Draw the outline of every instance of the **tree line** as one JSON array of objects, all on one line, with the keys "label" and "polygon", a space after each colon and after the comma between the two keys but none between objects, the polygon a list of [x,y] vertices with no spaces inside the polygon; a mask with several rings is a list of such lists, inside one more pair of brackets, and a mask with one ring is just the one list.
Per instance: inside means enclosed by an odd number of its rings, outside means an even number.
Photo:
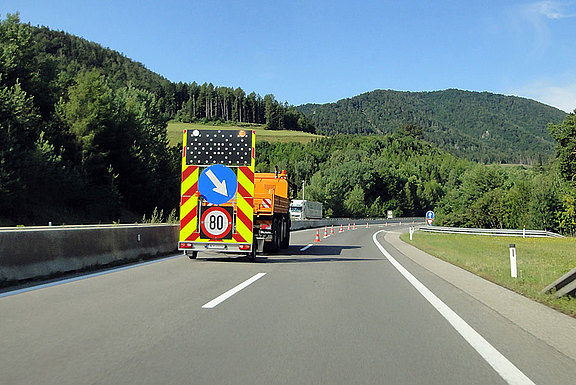
[{"label": "tree line", "polygon": [[253,92],[247,95],[241,88],[216,87],[211,83],[198,84],[194,82],[190,84],[177,83],[175,87],[175,95],[177,95],[177,103],[182,106],[175,114],[174,119],[181,122],[212,121],[216,120],[246,123],[265,124],[267,129],[278,130],[287,129],[315,133],[314,123],[294,107],[287,104],[279,103],[272,94],[268,94],[263,97]]}]

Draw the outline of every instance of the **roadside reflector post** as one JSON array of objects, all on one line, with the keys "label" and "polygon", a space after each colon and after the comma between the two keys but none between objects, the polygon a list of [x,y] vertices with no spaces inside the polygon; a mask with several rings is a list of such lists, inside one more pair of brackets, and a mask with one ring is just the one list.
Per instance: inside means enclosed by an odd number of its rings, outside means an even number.
[{"label": "roadside reflector post", "polygon": [[411,226],[410,225],[409,231],[410,235],[410,239],[412,242],[414,231],[415,233],[415,227]]},{"label": "roadside reflector post", "polygon": [[526,238],[526,228],[527,227],[523,226],[523,238]]},{"label": "roadside reflector post", "polygon": [[515,244],[511,244],[509,245],[510,249],[510,257],[511,273],[511,277],[516,278],[517,278],[517,260]]}]

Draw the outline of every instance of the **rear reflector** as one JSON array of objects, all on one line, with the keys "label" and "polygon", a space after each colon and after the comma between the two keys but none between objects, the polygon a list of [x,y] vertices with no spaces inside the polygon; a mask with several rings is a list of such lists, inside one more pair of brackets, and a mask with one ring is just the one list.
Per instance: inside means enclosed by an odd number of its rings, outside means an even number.
[{"label": "rear reflector", "polygon": [[242,250],[248,250],[250,249],[250,245],[239,245],[239,249]]},{"label": "rear reflector", "polygon": [[179,248],[184,249],[191,249],[193,245],[192,244],[192,243],[181,242]]},{"label": "rear reflector", "polygon": [[261,224],[260,227],[260,229],[265,230],[270,230],[272,229],[272,225],[270,224]]}]

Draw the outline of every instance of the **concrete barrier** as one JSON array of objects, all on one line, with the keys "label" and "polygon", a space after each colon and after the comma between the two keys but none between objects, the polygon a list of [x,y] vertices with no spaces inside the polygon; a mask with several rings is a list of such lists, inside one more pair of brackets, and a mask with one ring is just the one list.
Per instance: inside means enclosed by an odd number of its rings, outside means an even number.
[{"label": "concrete barrier", "polygon": [[50,276],[56,274],[129,262],[174,252],[177,248],[179,225],[159,224],[157,225],[114,225],[41,227],[19,228],[0,228],[0,285],[4,286],[15,281]]}]

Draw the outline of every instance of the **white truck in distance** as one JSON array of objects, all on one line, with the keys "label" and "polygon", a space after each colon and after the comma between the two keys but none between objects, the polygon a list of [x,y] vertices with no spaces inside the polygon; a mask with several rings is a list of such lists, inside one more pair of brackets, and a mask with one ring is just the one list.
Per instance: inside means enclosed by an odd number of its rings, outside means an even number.
[{"label": "white truck in distance", "polygon": [[313,219],[322,219],[322,203],[313,201],[303,200],[292,200],[290,204],[290,212],[291,218],[296,220]]}]

